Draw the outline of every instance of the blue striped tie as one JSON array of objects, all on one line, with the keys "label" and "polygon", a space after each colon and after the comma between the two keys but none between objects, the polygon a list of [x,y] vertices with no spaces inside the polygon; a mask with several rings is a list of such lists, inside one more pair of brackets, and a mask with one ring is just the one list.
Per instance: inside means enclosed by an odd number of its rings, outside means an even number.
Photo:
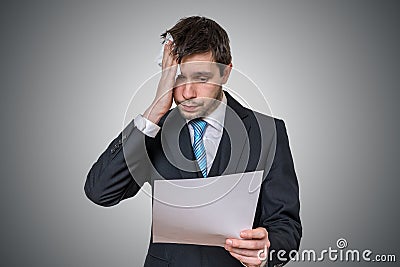
[{"label": "blue striped tie", "polygon": [[203,137],[207,124],[208,123],[203,120],[199,119],[194,119],[189,122],[192,126],[194,130],[194,135],[193,150],[199,166],[201,171],[203,175],[203,177],[207,177],[207,162],[206,153],[203,141]]}]

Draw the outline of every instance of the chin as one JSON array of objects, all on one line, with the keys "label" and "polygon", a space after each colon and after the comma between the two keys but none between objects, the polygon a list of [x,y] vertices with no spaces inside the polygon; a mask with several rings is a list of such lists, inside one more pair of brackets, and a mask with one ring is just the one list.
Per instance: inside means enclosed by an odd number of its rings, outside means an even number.
[{"label": "chin", "polygon": [[191,120],[196,118],[203,117],[205,116],[204,112],[201,110],[202,111],[192,112],[188,112],[179,108],[180,113],[182,117],[188,120]]}]

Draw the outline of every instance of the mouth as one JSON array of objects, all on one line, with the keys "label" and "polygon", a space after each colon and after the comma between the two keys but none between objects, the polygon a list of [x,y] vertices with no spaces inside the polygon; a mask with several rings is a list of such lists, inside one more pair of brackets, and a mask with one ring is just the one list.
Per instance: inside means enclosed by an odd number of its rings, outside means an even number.
[{"label": "mouth", "polygon": [[199,105],[192,105],[182,104],[180,105],[183,110],[188,112],[192,112],[199,108]]}]

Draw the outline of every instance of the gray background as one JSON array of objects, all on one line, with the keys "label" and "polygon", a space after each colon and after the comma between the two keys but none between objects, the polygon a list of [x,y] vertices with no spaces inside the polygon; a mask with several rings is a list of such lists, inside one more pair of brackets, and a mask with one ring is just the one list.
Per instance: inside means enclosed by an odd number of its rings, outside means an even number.
[{"label": "gray background", "polygon": [[[1,266],[142,266],[150,232],[150,198],[142,192],[132,199],[112,208],[97,207],[86,199],[83,188],[86,175],[92,164],[121,129],[125,111],[134,91],[149,77],[159,70],[154,61],[159,51],[159,34],[183,16],[198,14],[212,17],[227,30],[231,39],[234,66],[251,77],[267,97],[274,115],[286,121],[301,191],[301,215],[304,228],[301,248],[321,250],[336,246],[336,240],[341,237],[346,238],[350,248],[370,249],[377,253],[393,253],[400,257],[398,241],[399,234],[398,159],[400,128],[398,123],[400,22],[398,1],[261,1],[234,3],[230,1],[165,1],[161,2],[107,1],[1,1],[0,7],[1,129]],[[326,265],[352,266],[356,263],[292,263],[291,266]],[[251,103],[252,95],[245,98]]]}]

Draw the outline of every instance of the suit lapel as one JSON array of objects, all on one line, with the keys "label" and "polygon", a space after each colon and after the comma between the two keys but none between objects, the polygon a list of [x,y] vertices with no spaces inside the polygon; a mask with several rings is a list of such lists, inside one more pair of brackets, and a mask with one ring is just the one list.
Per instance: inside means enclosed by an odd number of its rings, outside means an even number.
[{"label": "suit lapel", "polygon": [[161,141],[166,154],[167,160],[171,165],[176,167],[179,171],[181,177],[186,179],[193,178],[197,178],[202,177],[200,170],[194,155],[190,139],[190,135],[188,127],[184,118],[180,115],[179,110],[175,107],[168,115],[163,124],[161,135]]},{"label": "suit lapel", "polygon": [[251,124],[248,118],[248,111],[235,100],[228,92],[224,91],[227,98],[227,105],[226,109],[223,134],[212,166],[210,171],[209,176],[215,176],[236,173],[245,171],[250,153],[248,134],[251,128]]},{"label": "suit lapel", "polygon": [[230,146],[231,148],[231,143],[228,135],[225,129],[224,128],[222,137],[218,147],[216,155],[209,173],[208,176],[212,177],[213,176],[217,176],[224,172],[229,162],[231,151]]}]

